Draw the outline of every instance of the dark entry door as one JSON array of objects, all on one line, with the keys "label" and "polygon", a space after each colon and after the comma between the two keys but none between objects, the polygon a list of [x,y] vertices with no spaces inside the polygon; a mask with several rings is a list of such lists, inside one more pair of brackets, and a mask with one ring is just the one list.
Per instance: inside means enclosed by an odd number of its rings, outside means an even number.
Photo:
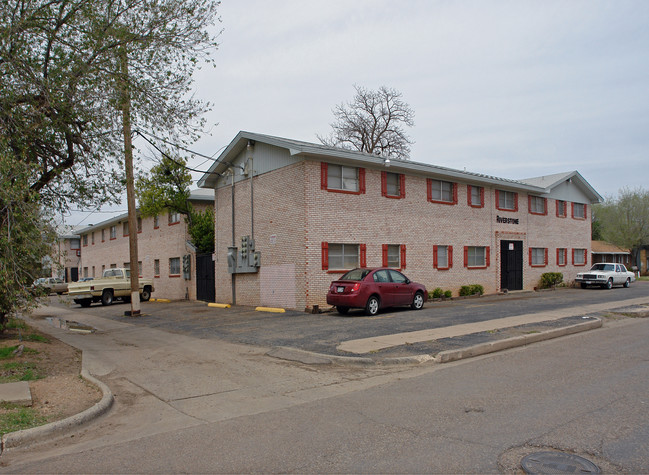
[{"label": "dark entry door", "polygon": [[212,254],[202,254],[196,256],[196,264],[197,300],[212,302],[215,302],[215,269],[214,262],[212,259]]},{"label": "dark entry door", "polygon": [[78,276],[78,268],[76,267],[72,267],[74,268],[70,268],[70,282],[77,282],[79,277]]},{"label": "dark entry door", "polygon": [[500,245],[501,257],[501,290],[522,290],[523,286],[523,241],[511,241],[503,240]]}]

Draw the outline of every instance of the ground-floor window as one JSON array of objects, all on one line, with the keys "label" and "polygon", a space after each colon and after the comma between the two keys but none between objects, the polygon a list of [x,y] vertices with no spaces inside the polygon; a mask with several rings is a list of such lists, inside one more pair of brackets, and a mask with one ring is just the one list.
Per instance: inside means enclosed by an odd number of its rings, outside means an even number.
[{"label": "ground-floor window", "polygon": [[474,268],[485,268],[489,266],[489,247],[483,246],[465,246],[464,252],[465,256],[465,267]]},{"label": "ground-floor window", "polygon": [[395,245],[384,244],[382,248],[382,264],[384,267],[399,268],[401,269],[405,268],[405,261],[406,245],[393,244]]},{"label": "ground-floor window", "polygon": [[366,267],[366,244],[334,243],[322,242],[322,266],[323,270],[338,271],[349,270],[359,267]]},{"label": "ground-floor window", "polygon": [[433,266],[435,269],[442,270],[450,269],[452,266],[452,253],[453,247],[445,245],[433,245]]},{"label": "ground-floor window", "polygon": [[577,248],[572,250],[573,252],[572,261],[573,259],[573,265],[577,266],[581,266],[586,265],[586,260],[587,260],[586,256],[587,250],[585,249],[581,249]]},{"label": "ground-floor window", "polygon": [[169,258],[169,272],[170,276],[179,276],[181,272],[180,262],[180,258],[179,257]]},{"label": "ground-floor window", "polygon": [[159,277],[160,275],[160,261],[159,259],[155,259],[154,262],[154,275],[155,277]]},{"label": "ground-floor window", "polygon": [[567,249],[563,248],[558,248],[557,251],[557,265],[560,266],[565,266],[567,263]]},{"label": "ground-floor window", "polygon": [[540,267],[547,265],[547,248],[530,248],[529,252],[530,256],[530,265]]}]

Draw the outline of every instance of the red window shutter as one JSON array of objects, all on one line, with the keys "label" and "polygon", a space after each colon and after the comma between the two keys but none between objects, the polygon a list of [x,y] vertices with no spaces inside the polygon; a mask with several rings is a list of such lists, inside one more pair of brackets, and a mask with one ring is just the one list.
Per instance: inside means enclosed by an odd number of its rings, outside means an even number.
[{"label": "red window shutter", "polygon": [[464,246],[464,267],[468,267],[468,246]]},{"label": "red window shutter", "polygon": [[365,194],[366,190],[365,179],[365,169],[363,168],[359,168],[358,172],[359,176],[359,190],[360,194]]},{"label": "red window shutter", "polygon": [[360,244],[360,267],[366,267],[366,245],[364,244]]},{"label": "red window shutter", "polygon": [[587,214],[587,205],[585,204],[583,205],[584,213],[584,219],[586,219],[588,215]]},{"label": "red window shutter", "polygon": [[560,250],[558,247],[556,250],[556,264],[559,265],[560,261]]},{"label": "red window shutter", "polygon": [[387,196],[387,172],[383,171],[381,171],[381,192],[382,196]]},{"label": "red window shutter", "polygon": [[574,210],[574,202],[571,202],[571,217],[573,218],[575,217]]},{"label": "red window shutter", "polygon": [[500,209],[499,206],[499,190],[495,190],[495,205],[496,209]]},{"label": "red window shutter", "polygon": [[532,265],[533,263],[532,257],[533,251],[532,253],[532,249],[530,246],[529,251],[529,265]]},{"label": "red window shutter", "polygon": [[480,207],[483,207],[485,202],[484,197],[485,191],[484,187],[481,187],[480,192]]},{"label": "red window shutter", "polygon": [[321,189],[326,190],[328,185],[327,181],[328,171],[327,163],[323,162],[321,162]]},{"label": "red window shutter", "polygon": [[485,251],[486,253],[486,267],[489,267],[490,265],[490,248],[491,247],[487,246]]},{"label": "red window shutter", "polygon": [[467,185],[467,205],[471,206],[472,204],[471,199],[472,191],[472,187],[471,185]]},{"label": "red window shutter", "polygon": [[400,174],[399,178],[400,180],[400,198],[405,198],[405,176],[404,174]]},{"label": "red window shutter", "polygon": [[401,265],[401,269],[405,269],[406,267],[406,245],[404,244],[403,243],[400,247],[400,252],[401,262],[400,260]]},{"label": "red window shutter", "polygon": [[427,197],[428,201],[432,201],[431,180],[432,179],[427,179]]},{"label": "red window shutter", "polygon": [[322,242],[322,269],[324,270],[328,270],[328,242]]},{"label": "red window shutter", "polygon": [[587,251],[585,248],[583,251],[583,259],[585,264],[583,265],[588,265],[588,258]]},{"label": "red window shutter", "polygon": [[383,267],[387,267],[388,263],[388,246],[387,244],[383,244],[382,247],[382,265]]},{"label": "red window shutter", "polygon": [[544,198],[544,210],[543,215],[548,215],[548,209],[547,198]]},{"label": "red window shutter", "polygon": [[438,267],[438,247],[439,246],[435,245],[433,247],[433,266],[436,270]]},{"label": "red window shutter", "polygon": [[573,247],[572,252],[572,265],[576,264],[575,263],[575,250]]},{"label": "red window shutter", "polygon": [[453,254],[453,248],[452,246],[448,246],[447,248],[448,254],[448,268],[452,268],[453,264],[453,258],[452,260]]},{"label": "red window shutter", "polygon": [[452,184],[453,188],[453,204],[457,204],[458,202],[458,187],[457,183],[454,183]]},{"label": "red window shutter", "polygon": [[518,211],[519,210],[518,203],[518,193],[514,193],[514,211]]},{"label": "red window shutter", "polygon": [[548,248],[545,248],[544,265],[548,265]]}]

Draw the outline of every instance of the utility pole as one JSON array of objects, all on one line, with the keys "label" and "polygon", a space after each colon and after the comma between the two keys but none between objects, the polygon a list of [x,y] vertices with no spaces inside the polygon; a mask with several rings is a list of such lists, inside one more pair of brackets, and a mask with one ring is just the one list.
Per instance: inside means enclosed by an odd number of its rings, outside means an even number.
[{"label": "utility pole", "polygon": [[140,315],[139,278],[138,250],[137,237],[137,213],[135,201],[131,123],[130,112],[130,95],[128,87],[128,61],[126,48],[122,47],[120,51],[121,75],[121,99],[120,103],[122,112],[123,124],[124,151],[126,178],[128,214],[131,294],[131,312],[126,311],[124,315],[136,316]]}]

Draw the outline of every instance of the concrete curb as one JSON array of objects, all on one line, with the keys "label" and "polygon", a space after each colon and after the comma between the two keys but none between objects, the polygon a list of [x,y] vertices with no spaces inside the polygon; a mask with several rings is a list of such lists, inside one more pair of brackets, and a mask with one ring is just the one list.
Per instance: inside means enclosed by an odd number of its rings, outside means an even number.
[{"label": "concrete curb", "polygon": [[321,364],[363,365],[377,365],[420,364],[429,362],[438,363],[446,363],[522,346],[590,330],[602,327],[603,323],[601,319],[593,317],[590,321],[569,326],[490,342],[459,349],[440,352],[435,356],[428,354],[424,354],[402,357],[389,357],[375,360],[368,357],[350,357],[324,354],[286,347],[276,347],[267,352],[267,356],[314,365]]},{"label": "concrete curb", "polygon": [[14,448],[26,444],[53,434],[63,432],[82,425],[97,418],[105,413],[111,408],[114,401],[114,397],[111,390],[102,382],[90,375],[86,370],[81,370],[81,376],[85,379],[98,387],[102,393],[102,399],[96,404],[82,412],[62,420],[24,430],[8,433],[3,436],[0,454],[9,448]]},{"label": "concrete curb", "polygon": [[596,318],[590,321],[556,329],[514,337],[476,345],[470,347],[454,350],[449,350],[438,353],[434,360],[439,363],[446,363],[512,348],[523,346],[541,341],[552,339],[601,327],[603,324],[602,319]]}]

